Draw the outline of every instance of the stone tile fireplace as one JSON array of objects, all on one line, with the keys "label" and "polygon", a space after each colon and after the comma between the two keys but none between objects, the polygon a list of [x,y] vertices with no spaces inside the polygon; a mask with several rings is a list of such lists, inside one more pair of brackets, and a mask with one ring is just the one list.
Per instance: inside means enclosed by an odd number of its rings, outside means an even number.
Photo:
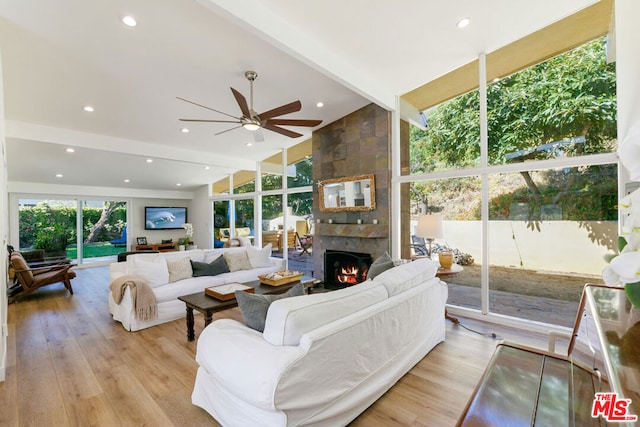
[{"label": "stone tile fireplace", "polygon": [[324,212],[320,210],[317,188],[314,187],[313,213],[315,219],[320,219],[321,223],[314,224],[314,243],[313,254],[314,276],[321,280],[325,280],[325,251],[353,252],[370,255],[374,260],[390,249],[390,181],[391,177],[390,166],[391,121],[389,112],[375,104],[370,104],[314,132],[312,140],[313,158],[313,179],[316,183],[321,180],[367,174],[375,174],[375,193],[376,209],[368,211]]}]

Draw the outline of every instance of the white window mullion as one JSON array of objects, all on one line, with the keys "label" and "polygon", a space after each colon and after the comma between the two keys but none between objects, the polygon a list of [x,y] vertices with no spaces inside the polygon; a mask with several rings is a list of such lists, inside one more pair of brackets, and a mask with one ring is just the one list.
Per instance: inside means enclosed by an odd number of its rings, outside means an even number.
[{"label": "white window mullion", "polygon": [[[488,313],[489,309],[489,244],[488,240],[489,216],[489,192],[488,175],[486,172],[481,174],[481,244],[482,250],[481,257],[482,261],[481,280],[481,309],[484,314]],[[486,55],[482,52],[479,56],[479,86],[480,114],[480,140],[481,168],[488,168],[488,133],[487,110],[487,94],[486,71]]]}]

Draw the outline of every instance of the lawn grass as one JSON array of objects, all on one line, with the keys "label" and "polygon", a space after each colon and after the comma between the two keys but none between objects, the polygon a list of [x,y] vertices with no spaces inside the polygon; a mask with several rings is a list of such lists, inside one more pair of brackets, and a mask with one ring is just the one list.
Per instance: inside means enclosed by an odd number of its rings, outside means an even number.
[{"label": "lawn grass", "polygon": [[[88,258],[108,256],[115,255],[122,252],[126,251],[126,246],[122,245],[115,246],[107,242],[98,243],[83,244],[83,258]],[[67,247],[67,258],[73,259],[77,259],[77,249],[76,245],[71,245]]]}]

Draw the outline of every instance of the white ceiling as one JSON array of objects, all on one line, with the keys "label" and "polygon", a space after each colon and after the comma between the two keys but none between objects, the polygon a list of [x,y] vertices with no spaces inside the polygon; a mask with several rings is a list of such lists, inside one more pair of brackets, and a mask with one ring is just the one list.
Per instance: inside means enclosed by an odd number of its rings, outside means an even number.
[{"label": "white ceiling", "polygon": [[[479,52],[489,52],[595,2],[591,0],[545,0],[527,1],[500,0],[404,1],[364,0],[310,2],[289,0],[90,0],[0,0],[0,43],[5,106],[9,182],[76,185],[157,190],[191,190],[214,181],[237,169],[253,169],[257,161],[311,137],[311,128],[290,127],[306,135],[295,140],[263,129],[265,141],[248,147],[254,136],[242,128],[214,136],[231,125],[211,123],[188,124],[189,134],[182,133],[179,118],[226,119],[222,115],[176,100],[177,95],[239,117],[239,110],[229,87],[235,88],[249,98],[249,84],[243,72],[255,69],[259,75],[254,87],[254,109],[260,112],[300,99],[303,110],[283,117],[324,120],[319,128],[373,101],[392,110],[396,97],[476,58]],[[124,26],[118,18],[132,14],[139,23],[134,29]],[[470,17],[472,23],[462,31],[454,26],[461,17]],[[84,105],[93,105],[95,113],[83,112]],[[71,145],[76,150],[71,155],[64,150]],[[324,108],[316,108],[317,101],[325,102]]]}]

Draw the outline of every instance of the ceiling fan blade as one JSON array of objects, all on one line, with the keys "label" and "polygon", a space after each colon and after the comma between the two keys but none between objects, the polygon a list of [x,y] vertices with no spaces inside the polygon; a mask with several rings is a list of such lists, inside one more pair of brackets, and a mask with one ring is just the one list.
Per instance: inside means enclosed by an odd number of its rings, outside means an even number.
[{"label": "ceiling fan blade", "polygon": [[275,125],[296,126],[314,127],[322,123],[322,120],[315,120],[293,119],[271,119],[267,122]]},{"label": "ceiling fan blade", "polygon": [[257,143],[264,142],[264,135],[261,128],[257,130],[252,132],[254,137],[254,141]]},{"label": "ceiling fan blade", "polygon": [[205,122],[224,123],[235,123],[239,124],[243,122],[236,120],[237,121],[217,120],[197,119],[179,119],[179,121],[190,122]]},{"label": "ceiling fan blade", "polygon": [[301,134],[296,132],[295,132],[273,125],[268,122],[265,124],[263,124],[263,128],[267,129],[272,131],[292,138],[296,138],[304,135]]},{"label": "ceiling fan blade", "polygon": [[209,110],[231,117],[235,119],[240,120],[240,117],[236,117],[218,110],[199,104],[180,97],[175,97],[180,100]]},{"label": "ceiling fan blade", "polygon": [[290,113],[300,111],[302,107],[301,102],[298,100],[281,106],[260,114],[257,116],[259,120],[263,121],[271,118]]},{"label": "ceiling fan blade", "polygon": [[249,118],[253,117],[252,116],[245,97],[239,92],[233,88],[230,88],[239,106],[241,111],[245,117]]},{"label": "ceiling fan blade", "polygon": [[233,127],[219,132],[214,134],[216,136],[230,131],[242,127],[242,125],[234,127]]}]

